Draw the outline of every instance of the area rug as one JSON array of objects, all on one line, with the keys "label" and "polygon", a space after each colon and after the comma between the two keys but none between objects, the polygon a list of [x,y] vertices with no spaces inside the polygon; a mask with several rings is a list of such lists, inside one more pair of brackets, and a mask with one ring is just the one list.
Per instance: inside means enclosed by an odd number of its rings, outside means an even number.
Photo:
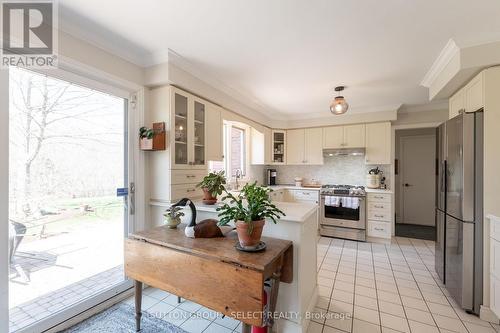
[{"label": "area rug", "polygon": [[[126,303],[120,303],[64,331],[62,333],[135,333],[135,309]],[[141,333],[158,333],[162,332],[175,333],[187,333],[184,330],[168,322],[158,318],[146,312],[143,311],[141,323]]]},{"label": "area rug", "polygon": [[396,224],[395,235],[399,237],[406,237],[419,239],[435,241],[436,239],[436,228],[433,226],[428,226],[409,224]]}]

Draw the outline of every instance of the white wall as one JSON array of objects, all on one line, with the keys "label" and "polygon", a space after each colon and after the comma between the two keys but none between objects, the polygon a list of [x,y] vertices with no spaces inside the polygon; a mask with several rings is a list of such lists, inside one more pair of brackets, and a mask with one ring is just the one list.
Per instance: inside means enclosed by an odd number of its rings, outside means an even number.
[{"label": "white wall", "polygon": [[[323,165],[277,165],[269,167],[277,170],[277,180],[278,184],[294,184],[294,177],[302,177],[304,184],[310,183],[314,178],[323,184],[337,184],[362,185],[366,185],[366,177],[368,170],[377,167],[372,165],[365,165],[365,156],[340,156],[338,157],[325,157]],[[383,165],[378,167],[383,170],[385,178],[387,178],[386,183],[390,184],[391,165]]]},{"label": "white wall", "polygon": [[[395,186],[394,190],[395,190],[396,221],[396,223],[402,223],[403,208],[402,199],[402,195],[401,170],[403,164],[401,150],[401,139],[405,137],[417,136],[428,135],[432,135],[435,137],[436,128],[423,128],[419,129],[414,129],[400,130],[396,131],[396,141],[395,158],[399,160],[399,174],[394,175]],[[421,175],[424,177],[435,177],[435,173],[428,175]],[[428,195],[434,195],[432,192]]]},{"label": "white wall", "polygon": [[447,108],[442,110],[425,111],[413,112],[399,112],[398,115],[397,120],[393,122],[393,126],[414,124],[427,123],[440,123],[445,122],[448,118],[449,113]]}]

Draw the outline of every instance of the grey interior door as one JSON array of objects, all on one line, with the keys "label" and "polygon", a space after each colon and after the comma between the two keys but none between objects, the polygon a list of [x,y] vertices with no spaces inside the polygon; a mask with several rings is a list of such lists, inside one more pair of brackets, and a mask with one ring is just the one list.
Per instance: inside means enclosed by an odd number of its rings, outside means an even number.
[{"label": "grey interior door", "polygon": [[443,283],[446,283],[445,276],[445,249],[446,241],[445,234],[446,236],[445,230],[446,216],[444,212],[436,208],[436,232],[435,255],[435,268],[438,275],[440,279]]},{"label": "grey interior door", "polygon": [[473,310],[473,286],[474,264],[474,223],[464,222],[448,215],[447,214],[446,219],[445,237],[446,241],[445,274],[446,288],[457,302],[465,309]]}]

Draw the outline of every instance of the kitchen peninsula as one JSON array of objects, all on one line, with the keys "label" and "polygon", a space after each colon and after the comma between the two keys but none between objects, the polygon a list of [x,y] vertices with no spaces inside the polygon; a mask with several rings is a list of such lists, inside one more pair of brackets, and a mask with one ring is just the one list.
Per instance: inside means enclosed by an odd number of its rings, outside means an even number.
[{"label": "kitchen peninsula", "polygon": [[[277,306],[276,311],[287,318],[280,318],[276,323],[277,331],[291,333],[306,332],[309,322],[306,318],[306,312],[313,310],[317,300],[317,252],[316,247],[318,234],[317,233],[318,206],[314,204],[302,203],[275,202],[276,206],[283,211],[286,215],[279,220],[277,224],[267,221],[264,227],[263,236],[293,241],[293,280],[291,284],[280,283]],[[195,202],[197,210],[197,221],[209,218],[217,218],[216,205],[204,205],[200,202]]]}]

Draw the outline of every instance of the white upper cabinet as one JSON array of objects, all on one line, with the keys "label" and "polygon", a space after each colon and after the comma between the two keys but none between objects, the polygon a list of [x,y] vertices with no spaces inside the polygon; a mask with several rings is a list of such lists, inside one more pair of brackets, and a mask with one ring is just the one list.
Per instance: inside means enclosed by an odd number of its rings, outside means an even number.
[{"label": "white upper cabinet", "polygon": [[332,149],[343,148],[344,138],[344,133],[343,126],[335,126],[331,127],[325,127],[323,130],[323,148],[328,149]]},{"label": "white upper cabinet", "polygon": [[206,135],[207,139],[206,154],[206,161],[222,161],[224,157],[223,154],[223,130],[222,109],[218,106],[212,104],[208,104],[207,112],[206,117]]},{"label": "white upper cabinet", "polygon": [[323,151],[322,147],[321,142],[323,135],[323,128],[310,128],[304,130],[305,140],[304,146],[305,150],[304,157],[305,155],[305,164],[312,165],[319,165],[323,164]]},{"label": "white upper cabinet", "polygon": [[322,128],[310,128],[304,129],[287,130],[287,164],[294,165],[314,165],[323,164],[323,159],[321,141],[323,136],[323,132]]},{"label": "white upper cabinet", "polygon": [[484,107],[484,72],[482,72],[479,74],[466,85],[465,90],[466,108],[466,112],[476,112]]},{"label": "white upper cabinet", "polygon": [[366,124],[366,151],[365,160],[366,164],[391,164],[391,122],[384,122],[382,123],[378,123]]},{"label": "white upper cabinet", "polygon": [[484,72],[481,72],[475,77],[464,87],[455,93],[449,100],[449,117],[450,119],[464,112],[475,112],[484,108]]},{"label": "white upper cabinet", "polygon": [[305,164],[305,129],[295,129],[293,130],[287,130],[287,144],[286,148],[287,164]]},{"label": "white upper cabinet", "polygon": [[183,169],[187,168],[196,169],[206,169],[205,149],[206,137],[206,114],[208,102],[176,88],[171,88],[171,122],[173,137],[172,151],[171,156],[172,162],[171,164],[173,169]]},{"label": "white upper cabinet", "polygon": [[463,90],[459,90],[458,92],[449,99],[449,119],[453,118],[458,115],[464,112],[465,112],[465,91]]},{"label": "white upper cabinet", "polygon": [[271,160],[272,164],[286,164],[286,153],[288,144],[286,135],[287,131],[283,130],[272,130],[271,133]]},{"label": "white upper cabinet", "polygon": [[264,164],[268,165],[272,163],[272,131],[271,129],[266,127],[263,132],[264,132]]},{"label": "white upper cabinet", "polygon": [[365,124],[359,124],[357,125],[337,126],[327,127],[323,128],[323,148],[328,149],[351,148],[361,148],[365,147]]},{"label": "white upper cabinet", "polygon": [[360,124],[358,125],[354,125],[344,126],[344,148],[360,148],[365,147],[365,124]]}]

